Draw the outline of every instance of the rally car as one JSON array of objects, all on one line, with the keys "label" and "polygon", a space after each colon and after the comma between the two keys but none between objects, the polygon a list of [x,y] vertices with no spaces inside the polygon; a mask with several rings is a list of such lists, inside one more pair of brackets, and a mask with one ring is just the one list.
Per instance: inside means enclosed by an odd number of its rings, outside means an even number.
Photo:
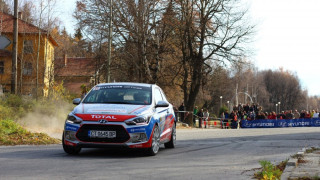
[{"label": "rally car", "polygon": [[82,148],[88,148],[92,147],[96,148],[113,147],[144,148],[149,155],[156,155],[162,143],[167,148],[174,148],[176,141],[176,120],[172,105],[169,103],[160,87],[154,84],[132,83],[103,83],[93,87],[83,99],[78,98],[73,100],[73,104],[77,105],[72,112],[70,112],[66,119],[62,139],[64,151],[69,154],[78,154]]}]

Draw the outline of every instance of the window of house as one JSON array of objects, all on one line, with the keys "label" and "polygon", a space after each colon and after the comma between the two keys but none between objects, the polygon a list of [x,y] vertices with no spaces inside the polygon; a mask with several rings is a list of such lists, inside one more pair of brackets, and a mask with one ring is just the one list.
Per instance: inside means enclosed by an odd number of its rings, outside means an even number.
[{"label": "window of house", "polygon": [[33,44],[32,40],[24,40],[24,53],[33,53]]},{"label": "window of house", "polygon": [[24,66],[23,73],[23,75],[31,75],[32,73],[32,63],[28,62],[26,62]]},{"label": "window of house", "polygon": [[4,74],[4,61],[0,61],[0,74]]}]

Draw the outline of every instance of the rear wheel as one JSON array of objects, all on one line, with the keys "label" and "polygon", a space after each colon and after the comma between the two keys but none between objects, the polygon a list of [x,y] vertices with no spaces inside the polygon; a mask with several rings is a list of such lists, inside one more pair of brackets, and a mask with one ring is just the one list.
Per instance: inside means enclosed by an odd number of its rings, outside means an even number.
[{"label": "rear wheel", "polygon": [[176,127],[174,122],[172,129],[171,138],[171,140],[163,145],[165,145],[165,148],[174,148],[176,143]]},{"label": "rear wheel", "polygon": [[62,142],[63,148],[65,152],[72,155],[76,155],[80,153],[79,152],[81,151],[81,148],[79,147],[75,147],[67,145],[64,143],[64,135],[63,133]]},{"label": "rear wheel", "polygon": [[160,131],[158,126],[156,125],[155,125],[152,137],[152,144],[150,148],[149,147],[147,151],[149,155],[153,156],[157,154],[159,150],[160,146]]}]

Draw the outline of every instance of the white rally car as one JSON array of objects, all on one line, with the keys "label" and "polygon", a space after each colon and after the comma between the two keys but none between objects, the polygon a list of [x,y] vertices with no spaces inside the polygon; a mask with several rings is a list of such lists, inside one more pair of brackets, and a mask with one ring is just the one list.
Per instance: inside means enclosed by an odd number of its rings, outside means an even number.
[{"label": "white rally car", "polygon": [[73,154],[78,154],[82,148],[96,147],[117,147],[140,148],[146,148],[149,155],[154,155],[158,153],[160,145],[164,144],[166,148],[175,148],[176,136],[175,117],[172,105],[167,100],[161,88],[153,84],[131,83],[106,83],[95,85],[83,99],[78,98],[73,100],[73,103],[77,105],[72,112],[70,112],[66,120],[63,135],[63,148],[66,153]]}]

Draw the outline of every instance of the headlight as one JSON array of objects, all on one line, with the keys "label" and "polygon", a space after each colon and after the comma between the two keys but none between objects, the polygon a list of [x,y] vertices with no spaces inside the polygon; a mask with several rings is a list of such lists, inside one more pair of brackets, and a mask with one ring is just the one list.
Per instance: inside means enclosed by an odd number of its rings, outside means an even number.
[{"label": "headlight", "polygon": [[68,115],[66,121],[70,123],[77,123],[78,124],[82,122],[82,120],[81,119],[76,117],[72,115]]},{"label": "headlight", "polygon": [[129,125],[145,125],[149,123],[151,117],[139,117],[125,121],[126,124]]}]

